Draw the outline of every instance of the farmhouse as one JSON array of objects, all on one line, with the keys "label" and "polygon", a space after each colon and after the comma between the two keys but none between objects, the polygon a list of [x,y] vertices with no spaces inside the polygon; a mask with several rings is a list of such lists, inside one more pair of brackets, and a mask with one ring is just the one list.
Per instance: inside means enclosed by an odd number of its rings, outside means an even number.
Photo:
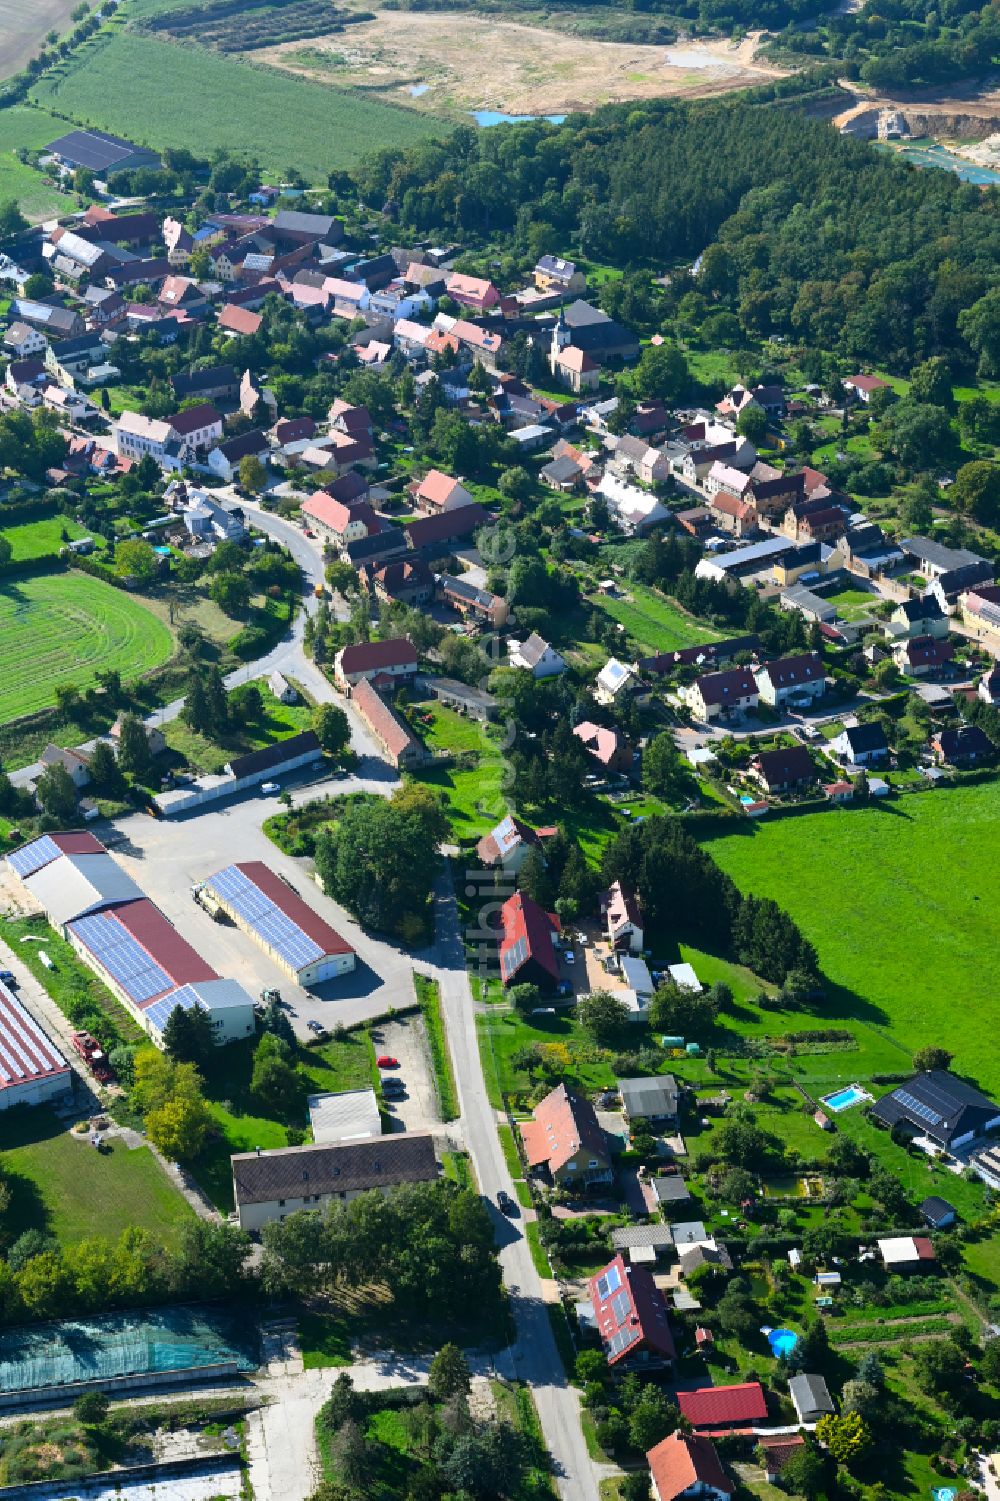
[{"label": "farmhouse", "polygon": [[405,637],[373,642],[366,642],[343,648],[336,654],[334,668],[336,681],[342,689],[348,690],[361,680],[406,683],[416,674],[418,662],[417,653],[411,642]]},{"label": "farmhouse", "polygon": [[255,1231],[300,1209],[317,1210],[334,1201],[344,1202],[371,1190],[387,1192],[404,1183],[434,1182],[439,1177],[432,1136],[423,1134],[398,1133],[371,1140],[317,1144],[235,1154],[231,1158],[236,1209],[241,1229]]},{"label": "farmhouse", "polygon": [[945,1070],[935,1069],[918,1076],[879,1099],[871,1110],[871,1115],[885,1127],[904,1126],[914,1135],[927,1137],[938,1146],[953,1151],[967,1146],[977,1138],[1000,1128],[1000,1108],[979,1090]]},{"label": "farmhouse", "polygon": [[613,1177],[611,1156],[605,1135],[598,1122],[594,1107],[585,1097],[576,1094],[560,1083],[535,1106],[531,1122],[521,1122],[519,1129],[529,1167],[544,1167],[554,1185],[564,1186],[607,1184]]},{"label": "farmhouse", "polygon": [[351,700],[389,763],[398,769],[410,769],[423,765],[429,758],[429,753],[390,704],[385,701],[370,681],[362,677],[351,690]]},{"label": "farmhouse", "polygon": [[625,1369],[640,1367],[670,1368],[675,1358],[675,1349],[663,1296],[649,1271],[643,1267],[626,1264],[620,1252],[608,1265],[589,1279],[589,1292],[609,1366]]},{"label": "farmhouse", "polygon": [[725,1474],[715,1448],[710,1439],[699,1435],[674,1432],[646,1453],[652,1490],[657,1501],[695,1501],[727,1501],[736,1488]]},{"label": "farmhouse", "polygon": [[231,864],[206,880],[205,888],[236,926],[256,941],[276,964],[302,987],[314,986],[355,970],[356,955],[352,947],[282,879],[259,860]]}]

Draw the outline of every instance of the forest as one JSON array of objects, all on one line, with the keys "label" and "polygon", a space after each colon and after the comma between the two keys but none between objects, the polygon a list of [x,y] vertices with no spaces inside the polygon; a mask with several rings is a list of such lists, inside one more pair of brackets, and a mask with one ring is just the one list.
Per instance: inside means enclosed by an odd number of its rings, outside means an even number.
[{"label": "forest", "polygon": [[744,333],[753,338],[792,338],[850,359],[905,369],[938,353],[960,366],[986,365],[1000,336],[995,288],[1000,251],[996,193],[963,184],[950,174],[909,168],[790,109],[775,107],[769,90],[736,102],[645,101],[640,105],[613,105],[553,128],[538,122],[481,132],[460,127],[445,141],[425,141],[405,151],[382,151],[364,161],[354,175],[359,194],[370,205],[389,203],[403,226],[422,233],[462,234],[524,253],[545,242],[618,267],[670,275],[663,312],[669,316],[690,291],[737,316]]}]

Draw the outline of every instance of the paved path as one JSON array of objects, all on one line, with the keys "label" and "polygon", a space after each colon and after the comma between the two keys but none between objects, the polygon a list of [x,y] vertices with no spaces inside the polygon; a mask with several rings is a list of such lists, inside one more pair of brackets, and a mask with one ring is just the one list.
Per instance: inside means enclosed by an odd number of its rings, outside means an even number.
[{"label": "paved path", "polygon": [[[505,1373],[531,1385],[545,1440],[552,1456],[559,1493],[567,1501],[598,1501],[597,1475],[586,1449],[581,1426],[579,1394],[567,1383],[545,1305],[542,1281],[533,1265],[520,1222],[508,1220],[494,1209],[500,1261],[516,1324],[517,1339],[504,1356]],[[500,1188],[517,1197],[498,1142],[496,1113],[489,1102],[479,1054],[474,1009],[450,868],[446,868],[436,890],[436,941],[426,963],[416,963],[438,979],[461,1108],[461,1123],[481,1191],[493,1206]]]}]

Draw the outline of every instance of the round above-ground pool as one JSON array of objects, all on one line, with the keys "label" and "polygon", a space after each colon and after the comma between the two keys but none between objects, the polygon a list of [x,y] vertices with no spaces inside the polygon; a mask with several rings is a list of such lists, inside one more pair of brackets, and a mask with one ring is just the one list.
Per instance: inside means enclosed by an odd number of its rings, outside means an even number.
[{"label": "round above-ground pool", "polygon": [[797,1344],[799,1336],[793,1331],[785,1328],[778,1328],[767,1331],[767,1339],[776,1358],[787,1357]]}]

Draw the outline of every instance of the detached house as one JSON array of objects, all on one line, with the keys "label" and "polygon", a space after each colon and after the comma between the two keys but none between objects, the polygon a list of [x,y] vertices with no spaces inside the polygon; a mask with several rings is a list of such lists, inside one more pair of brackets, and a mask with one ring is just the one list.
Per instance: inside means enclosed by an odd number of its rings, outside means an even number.
[{"label": "detached house", "polygon": [[718,1501],[728,1501],[736,1488],[725,1474],[714,1445],[709,1438],[696,1434],[685,1434],[678,1431],[671,1434],[647,1453],[652,1491],[656,1501]]},{"label": "detached house", "polygon": [[783,792],[807,786],[817,780],[817,773],[808,750],[803,746],[796,746],[761,753],[751,767],[751,774],[770,792]]},{"label": "detached house", "polygon": [[338,686],[347,691],[362,679],[375,682],[377,687],[395,681],[402,684],[410,681],[416,673],[418,662],[416,650],[407,637],[380,641],[360,643],[342,648],[336,655],[334,673]]},{"label": "detached house", "polygon": [[508,815],[487,834],[482,837],[477,845],[477,855],[485,866],[502,868],[506,873],[517,874],[532,849],[543,850],[545,838],[553,835],[554,829],[535,830],[512,815]]},{"label": "detached house", "polygon": [[846,727],[829,743],[828,748],[835,757],[846,765],[861,767],[882,765],[889,760],[890,752],[882,726],[877,721]]},{"label": "detached house", "polygon": [[627,1264],[620,1253],[598,1273],[589,1279],[589,1290],[598,1328],[609,1366],[623,1368],[671,1368],[676,1354],[662,1292],[656,1286],[652,1273],[644,1267]]},{"label": "detached house", "polygon": [[412,487],[410,492],[417,510],[425,514],[436,514],[456,509],[474,503],[473,496],[458,479],[433,469],[416,485]]},{"label": "detached house", "polygon": [[574,727],[573,734],[582,744],[588,753],[606,771],[614,773],[625,773],[630,769],[633,761],[633,751],[626,738],[620,731],[586,721]]},{"label": "detached house", "polygon": [[511,641],[507,643],[509,666],[530,671],[536,679],[563,674],[566,669],[566,663],[562,656],[534,631],[524,642]]},{"label": "detached house", "polygon": [[620,881],[616,881],[601,897],[601,911],[606,925],[609,943],[614,951],[640,954],[644,946],[644,928],[642,912],[638,897],[634,890]]},{"label": "detached house", "polygon": [[948,619],[935,596],[929,594],[918,598],[902,601],[895,606],[886,627],[886,635],[891,638],[901,639],[925,636],[943,639],[948,635],[949,627]]},{"label": "detached house", "polygon": [[604,1185],[613,1181],[611,1157],[606,1137],[599,1124],[593,1105],[584,1097],[571,1092],[561,1083],[535,1106],[532,1120],[520,1125],[521,1139],[529,1166],[546,1170],[553,1184],[562,1187]]},{"label": "detached house", "polygon": [[518,891],[503,904],[500,914],[501,931],[499,946],[499,963],[501,978],[505,986],[515,983],[532,983],[545,992],[552,992],[559,983],[559,966],[555,938],[559,930],[558,920],[525,894]]},{"label": "detached house", "polygon": [[888,382],[877,377],[866,375],[857,375],[843,379],[843,386],[850,396],[866,405],[870,403],[872,397],[876,391],[888,388]]},{"label": "detached house", "polygon": [[485,279],[453,273],[448,276],[446,283],[447,295],[461,306],[480,311],[487,311],[498,306],[500,302],[500,294],[492,282]]},{"label": "detached house", "polygon": [[742,715],[757,710],[760,698],[760,691],[753,672],[747,667],[738,667],[726,671],[701,675],[684,693],[685,701],[697,719],[708,722]]},{"label": "detached house", "polygon": [[970,724],[942,730],[932,738],[931,745],[938,762],[962,768],[991,763],[997,758],[997,748],[979,726]]},{"label": "detached house", "polygon": [[825,693],[826,681],[822,663],[816,652],[780,659],[766,663],[754,673],[761,700],[766,703],[779,708],[790,702],[794,704],[804,700],[813,701],[821,697]]},{"label": "detached house", "polygon": [[585,276],[574,263],[553,255],[543,255],[533,269],[534,282],[539,291],[574,295],[584,292],[586,285]]},{"label": "detached house", "polygon": [[893,655],[898,669],[911,676],[919,677],[943,674],[950,667],[954,654],[954,648],[950,641],[937,639],[929,635],[904,640],[893,646]]}]

